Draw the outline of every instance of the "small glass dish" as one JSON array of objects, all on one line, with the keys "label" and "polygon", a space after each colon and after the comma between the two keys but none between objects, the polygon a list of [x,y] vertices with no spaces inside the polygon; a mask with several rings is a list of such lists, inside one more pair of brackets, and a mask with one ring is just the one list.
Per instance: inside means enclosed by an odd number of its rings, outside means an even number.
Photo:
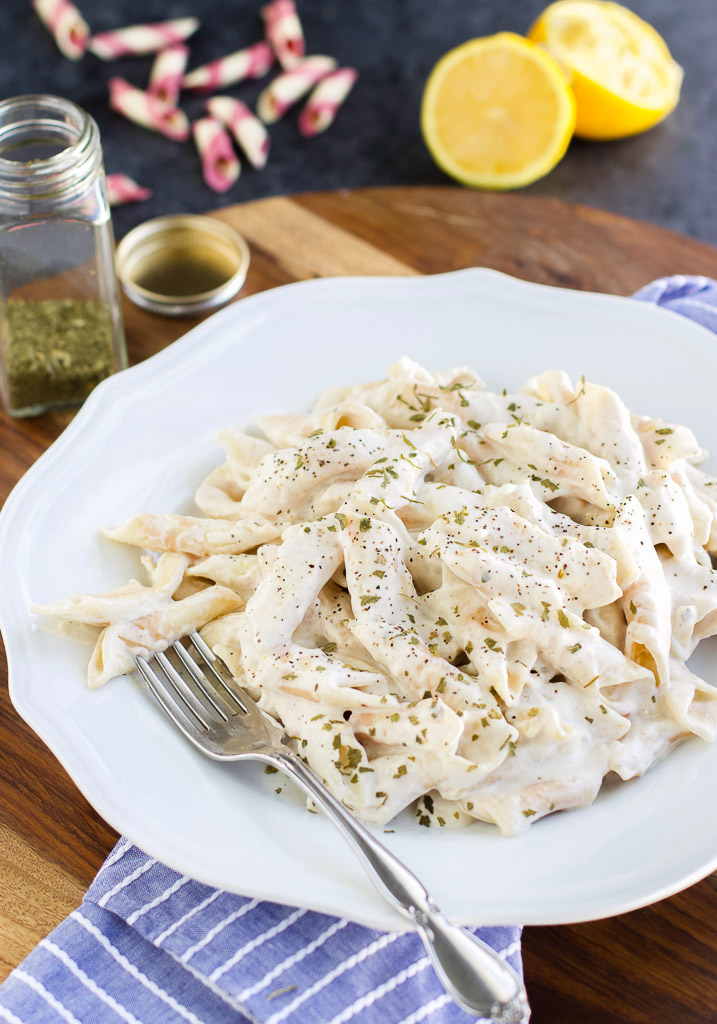
[{"label": "small glass dish", "polygon": [[225,223],[215,218],[201,215],[169,215],[150,220],[131,230],[119,244],[116,255],[117,273],[125,294],[137,305],[152,312],[175,317],[192,316],[225,304],[237,294],[245,280],[250,260],[249,248],[243,237]]}]

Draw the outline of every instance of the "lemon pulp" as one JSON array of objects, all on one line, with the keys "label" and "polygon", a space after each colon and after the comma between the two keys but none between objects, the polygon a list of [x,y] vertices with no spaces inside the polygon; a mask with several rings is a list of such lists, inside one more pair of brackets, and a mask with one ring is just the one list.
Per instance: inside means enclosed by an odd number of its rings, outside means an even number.
[{"label": "lemon pulp", "polygon": [[673,59],[665,42],[653,27],[626,8],[609,0],[557,0],[542,13],[529,32],[529,38],[544,45],[569,72],[577,104],[576,135],[593,139],[615,139],[646,131],[665,117],[677,106],[683,74],[682,69]]},{"label": "lemon pulp", "polygon": [[574,101],[565,75],[556,61],[540,47],[512,33],[500,33],[494,36],[469,41],[445,55],[431,73],[424,92],[421,117],[424,139],[436,162],[449,174],[468,185],[489,188],[512,188],[527,184],[548,172],[562,157],[571,137],[575,118]]}]

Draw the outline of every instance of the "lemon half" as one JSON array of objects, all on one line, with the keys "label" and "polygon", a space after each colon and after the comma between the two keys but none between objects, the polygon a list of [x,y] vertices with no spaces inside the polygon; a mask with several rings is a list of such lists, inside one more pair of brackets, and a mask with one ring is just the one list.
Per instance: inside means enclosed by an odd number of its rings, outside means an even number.
[{"label": "lemon half", "polygon": [[621,138],[643,132],[665,118],[677,106],[683,74],[682,68],[674,61],[665,42],[653,27],[625,7],[607,0],[558,0],[546,9],[530,30],[529,38],[544,45],[570,73],[577,106],[576,136],[601,140]]},{"label": "lemon half", "polygon": [[444,171],[464,184],[474,187],[492,189],[510,189],[527,185],[549,172],[563,156],[572,135],[576,116],[574,98],[565,74],[556,60],[541,47],[513,33],[504,32],[489,37],[474,39],[448,52],[432,70],[424,90],[421,112],[421,126],[425,142],[435,160]]}]

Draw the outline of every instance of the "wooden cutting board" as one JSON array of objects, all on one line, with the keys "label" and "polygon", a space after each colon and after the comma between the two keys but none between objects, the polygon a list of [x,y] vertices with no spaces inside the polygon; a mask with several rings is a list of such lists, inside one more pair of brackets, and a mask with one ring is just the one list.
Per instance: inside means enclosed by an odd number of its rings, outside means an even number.
[{"label": "wooden cutting board", "polygon": [[[570,288],[629,294],[657,276],[675,273],[717,276],[717,249],[660,228],[582,206],[526,196],[474,193],[452,187],[370,189],[269,199],[231,207],[214,214],[237,228],[249,240],[253,260],[242,296],[304,278],[347,274],[416,275],[476,266],[491,267],[528,280]],[[717,884],[714,876],[650,908],[597,923],[524,930],[524,955],[534,1024],[709,1024],[717,1019]],[[78,903],[117,836],[95,813],[44,745],[18,717],[8,699],[5,661],[0,699],[0,978]],[[72,415],[65,413],[16,422],[0,411],[0,500],[4,500],[12,485],[62,430]],[[164,347],[197,322],[163,320],[125,303],[125,319],[130,360],[135,363]]]}]

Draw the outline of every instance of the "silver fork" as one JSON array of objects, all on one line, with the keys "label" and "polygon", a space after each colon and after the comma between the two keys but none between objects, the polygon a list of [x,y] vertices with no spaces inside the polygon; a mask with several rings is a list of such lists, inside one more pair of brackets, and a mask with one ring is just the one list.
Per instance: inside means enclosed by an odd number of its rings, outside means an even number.
[{"label": "silver fork", "polygon": [[288,744],[284,729],[250,698],[222,662],[195,631],[188,636],[195,653],[178,641],[171,646],[177,660],[175,666],[165,652],[153,655],[149,660],[137,656],[136,665],[151,692],[180,732],[203,754],[220,761],[258,760],[285,773],[319,805],[351,845],[379,893],[417,929],[442,984],[461,1008],[472,1015],[490,1018],[502,1024],[517,1024],[529,1015],[527,997],[520,977],[494,950],[467,930],[449,921],[415,875],[348,812]]}]

